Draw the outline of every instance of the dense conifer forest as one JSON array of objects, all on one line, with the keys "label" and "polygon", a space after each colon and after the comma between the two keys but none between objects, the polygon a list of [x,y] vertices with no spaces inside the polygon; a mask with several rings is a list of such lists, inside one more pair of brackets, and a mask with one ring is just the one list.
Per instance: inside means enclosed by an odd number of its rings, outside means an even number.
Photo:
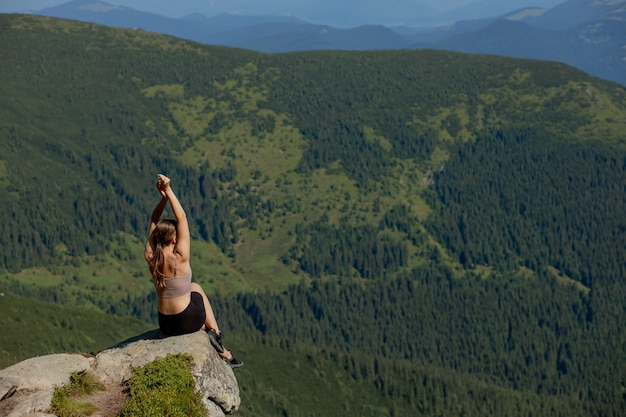
[{"label": "dense conifer forest", "polygon": [[[424,50],[266,54],[203,45],[148,33],[25,15],[0,15],[0,215],[4,226],[0,238],[0,289],[23,297],[155,323],[156,299],[140,255],[149,215],[158,198],[153,184],[156,173],[166,172],[192,220],[194,277],[207,289],[228,338],[251,358],[238,376],[244,399],[241,415],[270,416],[366,415],[619,416],[626,413],[626,303],[626,89],[559,64]],[[289,357],[283,373],[277,376],[271,362]],[[0,312],[10,317],[21,314],[0,300]],[[3,348],[0,358],[20,359],[18,353]],[[313,395],[324,407],[307,407]]]}]

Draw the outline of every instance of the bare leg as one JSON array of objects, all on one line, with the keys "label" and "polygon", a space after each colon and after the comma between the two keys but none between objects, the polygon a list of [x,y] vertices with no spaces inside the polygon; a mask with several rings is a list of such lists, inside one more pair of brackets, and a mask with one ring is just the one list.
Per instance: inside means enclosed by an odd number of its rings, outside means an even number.
[{"label": "bare leg", "polygon": [[[211,305],[204,291],[200,285],[192,281],[191,286],[191,292],[197,292],[202,295],[206,316],[205,323],[202,329],[206,330],[209,329],[214,329],[218,335],[221,333],[218,325]],[[222,357],[228,359],[232,359],[232,353],[225,348],[223,353],[217,353]]]}]

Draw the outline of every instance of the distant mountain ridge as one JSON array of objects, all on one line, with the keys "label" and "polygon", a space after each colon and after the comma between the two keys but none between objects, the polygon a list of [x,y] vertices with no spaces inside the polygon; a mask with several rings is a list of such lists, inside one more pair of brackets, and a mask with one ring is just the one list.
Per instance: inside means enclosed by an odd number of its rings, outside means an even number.
[{"label": "distant mountain ridge", "polygon": [[626,85],[626,1],[606,2],[590,0],[571,0],[544,12],[521,19],[510,19],[508,15],[498,19],[476,22],[473,30],[455,32],[453,36],[436,41],[431,44],[433,48],[472,53],[480,53],[563,62],[594,75]]},{"label": "distant mountain ridge", "polygon": [[211,36],[211,44],[237,47],[265,52],[280,52],[308,50],[383,50],[409,48],[413,43],[396,32],[382,26],[363,26],[351,29],[342,29],[306,23],[286,23],[266,23],[218,33]]},{"label": "distant mountain ridge", "polygon": [[603,1],[591,0],[569,0],[548,10],[540,16],[528,18],[529,23],[539,26],[552,28],[556,30],[572,28],[588,22],[604,20],[626,21],[626,1],[622,0],[607,0]]},{"label": "distant mountain ridge", "polygon": [[[149,0],[122,0],[125,6],[138,10],[150,11],[164,16],[179,17],[194,13],[200,13],[207,16],[215,16],[223,14],[250,15],[296,16],[312,23],[335,26],[344,28],[365,25],[412,25],[431,26],[449,23],[463,19],[473,19],[498,16],[513,10],[532,6],[553,7],[564,0],[543,0],[539,2],[532,0],[482,0],[464,1],[464,5],[459,6],[460,0],[343,0],[339,2],[332,0],[321,0],[313,2],[309,0],[211,0],[186,0],[182,2],[156,2]],[[9,9],[15,11],[15,5]]]},{"label": "distant mountain ridge", "polygon": [[283,52],[304,50],[327,49],[339,50],[346,49],[360,50],[377,49],[398,49],[410,46],[411,41],[394,31],[379,25],[342,29],[330,26],[310,23],[293,16],[253,16],[226,14],[209,17],[199,14],[188,15],[178,19],[170,18],[125,7],[111,5],[101,1],[85,0],[75,0],[62,5],[46,9],[37,14],[125,28],[138,28],[157,33],[166,34],[208,44],[237,47],[265,52]]},{"label": "distant mountain ridge", "polygon": [[[518,8],[497,17],[455,21],[453,25],[422,27],[369,25],[347,28],[311,23],[294,16],[253,16],[226,14],[209,17],[198,13],[175,19],[110,4],[96,0],[75,0],[59,6],[42,10],[38,14],[126,28],[137,28],[209,44],[234,47],[268,53],[276,53],[313,50],[390,50],[420,48],[439,49],[527,58],[552,60],[567,63],[591,74],[626,85],[626,1],[569,0],[548,9],[537,7]],[[500,11],[502,6],[495,7],[492,1],[487,0],[480,3]],[[403,4],[392,4],[396,11]],[[477,14],[468,12],[465,19]],[[325,20],[332,21],[327,15]]]}]

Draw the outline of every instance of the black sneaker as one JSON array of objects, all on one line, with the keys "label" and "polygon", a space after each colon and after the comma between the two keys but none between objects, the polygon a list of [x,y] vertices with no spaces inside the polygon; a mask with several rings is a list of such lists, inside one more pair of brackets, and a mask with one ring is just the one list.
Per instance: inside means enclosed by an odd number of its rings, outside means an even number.
[{"label": "black sneaker", "polygon": [[238,368],[243,366],[244,364],[243,362],[237,359],[233,356],[229,359],[224,359],[227,364],[232,368]]},{"label": "black sneaker", "polygon": [[223,337],[223,335],[222,334],[218,335],[214,329],[209,329],[207,332],[211,344],[217,352],[222,353],[224,352],[224,348],[221,341]]}]

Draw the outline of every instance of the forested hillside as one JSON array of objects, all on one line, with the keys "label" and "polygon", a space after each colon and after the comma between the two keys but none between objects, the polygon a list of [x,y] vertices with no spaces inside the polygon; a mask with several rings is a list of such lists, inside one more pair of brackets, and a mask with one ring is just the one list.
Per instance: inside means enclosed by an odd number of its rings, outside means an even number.
[{"label": "forested hillside", "polygon": [[141,321],[127,317],[115,317],[102,312],[78,307],[68,307],[21,297],[0,290],[0,362],[0,369],[25,359],[45,354],[64,352],[82,352],[95,354],[111,346],[111,340],[123,340],[153,328],[153,326]]},{"label": "forested hillside", "polygon": [[[359,415],[622,415],[626,409],[626,338],[620,326],[626,320],[624,271],[626,255],[626,89],[559,64],[435,51],[319,52],[265,55],[242,50],[212,47],[136,30],[123,30],[42,17],[0,15],[0,183],[3,223],[0,284],[5,291],[41,300],[90,308],[154,324],[155,299],[141,253],[150,212],[159,199],[153,184],[158,171],[168,174],[192,220],[194,277],[209,291],[222,326],[250,357],[241,376],[244,415],[346,415],[359,401]],[[328,414],[305,407],[308,394],[336,402],[317,385],[325,379],[331,392],[336,371],[345,403]],[[284,355],[296,365],[282,376],[274,375],[268,358]],[[289,396],[280,396],[283,384],[290,384]],[[318,380],[298,374],[312,369]]]}]

